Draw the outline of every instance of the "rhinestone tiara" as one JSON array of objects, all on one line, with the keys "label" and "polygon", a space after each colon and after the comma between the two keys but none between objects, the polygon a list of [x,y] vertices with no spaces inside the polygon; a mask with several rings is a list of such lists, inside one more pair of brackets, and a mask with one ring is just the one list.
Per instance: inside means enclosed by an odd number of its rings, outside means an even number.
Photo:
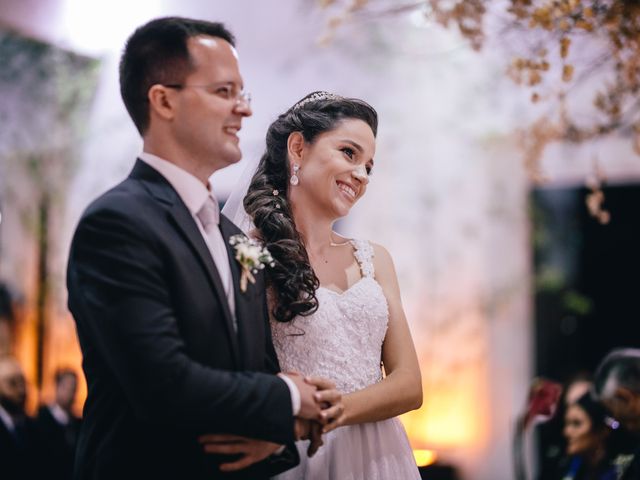
[{"label": "rhinestone tiara", "polygon": [[301,108],[305,105],[309,103],[318,101],[323,100],[336,100],[344,98],[338,95],[323,91],[319,91],[314,93],[313,93],[303,99],[297,103],[292,107],[292,110],[297,110]]}]

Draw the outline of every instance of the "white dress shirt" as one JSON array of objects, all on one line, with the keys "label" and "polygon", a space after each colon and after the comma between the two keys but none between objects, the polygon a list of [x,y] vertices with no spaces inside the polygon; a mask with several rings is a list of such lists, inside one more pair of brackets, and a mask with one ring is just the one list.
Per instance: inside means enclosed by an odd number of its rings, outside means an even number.
[{"label": "white dress shirt", "polygon": [[[206,186],[196,177],[172,163],[148,152],[142,152],[138,157],[143,161],[157,171],[170,183],[190,212],[212,256],[221,279],[232,315],[234,326],[237,332],[237,325],[235,315],[235,295],[232,275],[225,243],[221,233],[218,229],[213,229],[214,235],[207,235],[203,225],[198,216],[199,212],[210,196],[217,206],[217,202],[210,183]],[[281,374],[280,377],[285,383],[289,389],[292,403],[293,415],[297,415],[301,407],[301,398],[299,390],[293,381]]]},{"label": "white dress shirt", "polygon": [[144,152],[138,157],[143,161],[156,170],[171,184],[190,212],[212,256],[224,288],[236,332],[237,328],[235,316],[235,294],[227,250],[223,236],[218,228],[211,229],[208,236],[205,231],[204,226],[197,215],[210,196],[217,206],[217,202],[210,183],[206,186],[196,177],[172,163],[149,153]]},{"label": "white dress shirt", "polygon": [[15,430],[15,424],[10,414],[0,405],[0,420],[11,433]]},{"label": "white dress shirt", "polygon": [[55,403],[47,406],[51,414],[57,422],[59,424],[65,426],[69,424],[70,420],[69,414],[61,407]]}]

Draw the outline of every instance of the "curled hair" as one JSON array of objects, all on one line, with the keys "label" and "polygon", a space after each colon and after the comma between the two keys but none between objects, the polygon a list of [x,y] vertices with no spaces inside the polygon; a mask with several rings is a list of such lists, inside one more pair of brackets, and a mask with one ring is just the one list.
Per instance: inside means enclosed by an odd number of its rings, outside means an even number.
[{"label": "curled hair", "polygon": [[[275,120],[270,126],[266,135],[266,150],[259,163],[243,203],[246,212],[252,219],[258,234],[274,258],[275,266],[267,270],[267,279],[275,294],[275,306],[272,313],[277,321],[287,322],[299,315],[306,316],[315,312],[318,307],[316,292],[319,286],[319,281],[311,266],[304,242],[295,225],[289,200],[290,172],[287,150],[287,142],[291,133],[300,131],[306,143],[313,143],[319,134],[333,130],[345,119],[360,119],[370,126],[375,137],[377,133],[377,112],[363,100],[341,97],[323,92],[313,92],[302,99]],[[273,193],[278,190],[277,198]]]}]

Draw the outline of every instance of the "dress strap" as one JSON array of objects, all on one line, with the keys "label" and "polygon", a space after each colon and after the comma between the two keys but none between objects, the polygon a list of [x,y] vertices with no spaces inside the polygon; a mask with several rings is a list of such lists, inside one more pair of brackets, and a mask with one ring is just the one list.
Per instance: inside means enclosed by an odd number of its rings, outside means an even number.
[{"label": "dress strap", "polygon": [[350,241],[354,248],[354,255],[360,267],[361,273],[363,277],[373,277],[375,272],[373,263],[374,251],[369,241],[365,240],[358,240],[354,239]]}]

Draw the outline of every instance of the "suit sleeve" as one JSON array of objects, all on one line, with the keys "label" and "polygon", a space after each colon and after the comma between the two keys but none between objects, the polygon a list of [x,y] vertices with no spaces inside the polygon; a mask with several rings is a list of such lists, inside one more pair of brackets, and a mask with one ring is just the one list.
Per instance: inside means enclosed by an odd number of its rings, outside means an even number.
[{"label": "suit sleeve", "polygon": [[187,354],[171,304],[171,294],[162,263],[162,247],[142,222],[122,212],[103,208],[87,214],[80,223],[73,240],[68,269],[69,307],[76,319],[80,336],[88,339],[92,353],[100,359],[121,387],[136,416],[143,421],[155,424],[170,424],[176,427],[206,432],[230,433],[285,444],[293,441],[293,421],[289,391],[285,383],[276,376],[254,372],[235,372],[210,368],[194,361]]}]

